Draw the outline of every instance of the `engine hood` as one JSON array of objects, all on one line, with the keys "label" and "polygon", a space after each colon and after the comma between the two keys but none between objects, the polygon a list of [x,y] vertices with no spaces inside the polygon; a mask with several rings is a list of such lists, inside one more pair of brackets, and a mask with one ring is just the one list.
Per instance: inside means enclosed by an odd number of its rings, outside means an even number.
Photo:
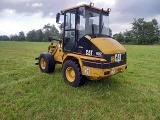
[{"label": "engine hood", "polygon": [[102,53],[106,54],[110,54],[121,53],[125,53],[126,51],[126,49],[117,41],[111,38],[93,38],[90,40]]}]

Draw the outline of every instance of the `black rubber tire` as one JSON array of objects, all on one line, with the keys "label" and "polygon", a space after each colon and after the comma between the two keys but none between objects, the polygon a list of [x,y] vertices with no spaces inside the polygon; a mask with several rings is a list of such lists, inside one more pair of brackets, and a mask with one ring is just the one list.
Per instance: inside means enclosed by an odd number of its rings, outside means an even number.
[{"label": "black rubber tire", "polygon": [[[40,53],[39,60],[39,67],[41,71],[41,72],[46,73],[50,73],[54,72],[55,68],[55,62],[53,57],[51,53],[42,53],[41,55]],[[42,58],[45,62],[46,63],[45,68],[42,68],[42,67],[40,62]]]},{"label": "black rubber tire", "polygon": [[[68,83],[70,85],[74,87],[79,87],[84,85],[87,81],[86,77],[81,74],[81,70],[79,64],[75,61],[71,60],[67,60],[63,65],[63,69],[62,70],[64,81]],[[75,73],[75,78],[73,82],[71,82],[67,79],[66,74],[66,70],[68,67],[72,67]]]}]

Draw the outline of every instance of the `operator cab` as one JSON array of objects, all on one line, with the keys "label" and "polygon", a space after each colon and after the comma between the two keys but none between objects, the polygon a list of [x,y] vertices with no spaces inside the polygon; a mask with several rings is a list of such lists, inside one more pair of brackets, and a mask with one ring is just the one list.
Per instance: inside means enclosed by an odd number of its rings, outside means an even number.
[{"label": "operator cab", "polygon": [[91,4],[89,5],[84,4],[79,6],[68,9],[62,10],[61,13],[57,13],[56,20],[57,23],[59,23],[60,15],[63,15],[64,17],[63,30],[63,51],[66,52],[72,52],[72,51],[77,44],[83,37],[87,35],[91,37],[92,38],[109,36],[109,12],[112,10],[109,8],[106,10],[101,9],[94,7],[94,5],[93,3],[89,3]]}]

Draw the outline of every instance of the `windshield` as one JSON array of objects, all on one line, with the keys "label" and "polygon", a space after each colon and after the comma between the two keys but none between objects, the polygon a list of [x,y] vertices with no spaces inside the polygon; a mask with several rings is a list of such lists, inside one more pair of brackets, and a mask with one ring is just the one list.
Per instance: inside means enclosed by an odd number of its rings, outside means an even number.
[{"label": "windshield", "polygon": [[101,29],[102,33],[100,34],[104,35],[108,35],[109,37],[109,16],[103,15],[102,16],[102,28]]},{"label": "windshield", "polygon": [[78,33],[80,33],[79,36],[80,34],[79,38],[80,38],[86,34],[96,34],[109,35],[109,19],[108,14],[106,14],[102,13],[102,20],[100,23],[100,15],[101,11],[94,9],[90,8],[80,7],[79,10],[79,17],[80,15],[79,19],[80,17],[79,27],[76,28],[78,28],[80,32]]},{"label": "windshield", "polygon": [[86,27],[85,32],[87,34],[98,34],[99,32],[98,33],[99,29],[99,14],[89,10],[86,10],[85,17],[86,21],[85,19],[85,29]]}]

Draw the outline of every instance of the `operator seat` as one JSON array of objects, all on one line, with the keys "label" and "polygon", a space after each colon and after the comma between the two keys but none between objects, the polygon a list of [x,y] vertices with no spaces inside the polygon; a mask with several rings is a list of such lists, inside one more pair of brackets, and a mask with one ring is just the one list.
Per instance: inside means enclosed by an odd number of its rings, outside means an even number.
[{"label": "operator seat", "polygon": [[92,24],[89,26],[90,32],[90,34],[93,34],[92,31],[93,28],[94,32],[93,30],[94,34],[97,34],[98,34],[98,25],[94,24]]}]

